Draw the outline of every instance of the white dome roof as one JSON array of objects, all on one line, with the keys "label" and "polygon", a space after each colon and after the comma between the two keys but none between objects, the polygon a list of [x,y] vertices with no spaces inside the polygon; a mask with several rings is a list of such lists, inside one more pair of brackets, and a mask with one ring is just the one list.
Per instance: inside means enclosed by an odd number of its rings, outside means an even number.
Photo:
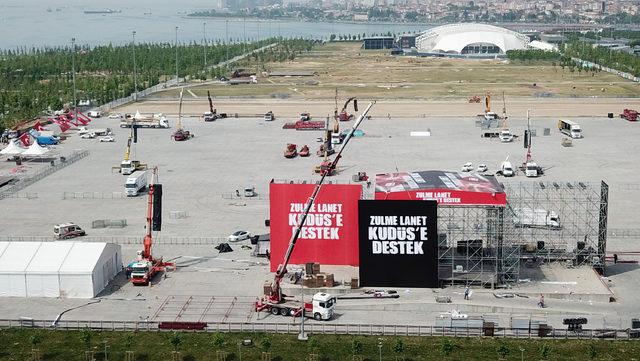
[{"label": "white dome roof", "polygon": [[432,52],[438,52],[460,54],[465,47],[472,44],[493,45],[499,48],[502,54],[509,50],[525,49],[529,42],[529,38],[522,34],[503,28],[491,25],[472,23],[461,23],[459,24],[452,24],[435,27],[424,32],[416,38],[416,46],[419,51]]}]

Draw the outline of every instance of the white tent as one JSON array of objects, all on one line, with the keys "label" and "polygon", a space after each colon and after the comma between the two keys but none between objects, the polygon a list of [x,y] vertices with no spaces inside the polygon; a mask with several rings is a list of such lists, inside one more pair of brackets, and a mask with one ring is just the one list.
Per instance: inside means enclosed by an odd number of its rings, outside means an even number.
[{"label": "white tent", "polygon": [[42,147],[36,142],[34,142],[27,150],[20,154],[23,156],[40,156],[50,151],[49,150],[48,148]]},{"label": "white tent", "polygon": [[26,297],[26,286],[25,271],[34,256],[37,252],[41,245],[41,242],[10,242],[0,258],[0,296],[5,297]]},{"label": "white tent", "polygon": [[58,272],[74,243],[72,242],[44,242],[40,247],[28,266],[25,271],[26,277],[26,297],[58,297],[60,294],[59,279]]},{"label": "white tent", "polygon": [[119,245],[104,243],[63,241],[65,242],[0,242],[0,296],[11,297],[51,297],[92,298],[102,291],[107,285],[122,269],[121,249]]},{"label": "white tent", "polygon": [[14,141],[10,142],[8,146],[1,150],[0,149],[0,154],[5,155],[16,155],[25,152],[25,149],[18,146]]},{"label": "white tent", "polygon": [[122,269],[121,247],[117,244],[105,243],[84,243],[76,242],[68,254],[67,257],[58,272],[60,285],[60,297],[77,298],[92,298],[102,291],[108,284]]}]

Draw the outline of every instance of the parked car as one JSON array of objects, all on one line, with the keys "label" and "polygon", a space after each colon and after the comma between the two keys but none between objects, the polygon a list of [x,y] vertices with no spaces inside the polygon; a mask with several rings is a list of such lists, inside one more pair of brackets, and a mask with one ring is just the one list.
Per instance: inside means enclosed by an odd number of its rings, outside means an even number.
[{"label": "parked car", "polygon": [[121,114],[117,113],[111,113],[110,115],[109,113],[108,119],[121,119],[124,117]]},{"label": "parked car", "polygon": [[472,163],[468,162],[461,167],[461,171],[464,172],[469,172],[473,171],[474,167],[473,167]]},{"label": "parked car", "polygon": [[92,139],[96,137],[95,133],[86,133],[79,136],[83,139]]},{"label": "parked car", "polygon": [[248,239],[251,237],[251,233],[246,231],[237,231],[228,236],[228,241],[232,242],[236,242]]},{"label": "parked car", "polygon": [[115,142],[115,138],[112,136],[104,136],[99,139],[100,142]]},{"label": "parked car", "polygon": [[481,173],[483,172],[487,172],[488,168],[486,165],[487,164],[479,164],[477,168],[477,172]]}]

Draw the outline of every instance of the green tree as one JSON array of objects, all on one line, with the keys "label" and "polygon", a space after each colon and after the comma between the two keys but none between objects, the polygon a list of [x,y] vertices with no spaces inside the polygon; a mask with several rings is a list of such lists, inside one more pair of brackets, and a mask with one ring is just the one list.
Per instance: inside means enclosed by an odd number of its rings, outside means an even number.
[{"label": "green tree", "polygon": [[405,346],[404,343],[401,338],[396,338],[393,348],[393,351],[398,354],[402,354],[405,350]]},{"label": "green tree", "polygon": [[362,353],[363,351],[363,346],[362,342],[358,339],[353,339],[352,342],[352,351],[353,355],[357,355]]},{"label": "green tree", "polygon": [[221,333],[218,332],[214,334],[213,337],[212,343],[215,348],[220,349],[224,346],[225,342],[225,338],[224,337]]},{"label": "green tree", "polygon": [[34,349],[35,348],[36,348],[38,344],[40,344],[42,341],[42,336],[40,332],[36,332],[29,336],[29,341]]},{"label": "green tree", "polygon": [[598,353],[596,348],[595,343],[591,342],[588,347],[587,352],[588,355],[591,360],[592,358],[592,360],[596,358]]},{"label": "green tree", "polygon": [[80,337],[87,350],[91,349],[92,334],[91,330],[88,328],[84,328],[80,333]]},{"label": "green tree", "polygon": [[547,343],[543,343],[540,347],[540,356],[542,360],[547,360],[551,352],[551,348]]},{"label": "green tree", "polygon": [[496,351],[500,357],[501,359],[505,359],[508,356],[510,352],[510,350],[506,343],[502,342],[501,342]]},{"label": "green tree", "polygon": [[131,333],[127,333],[124,337],[124,345],[127,351],[130,351],[132,348],[135,340],[135,336]]},{"label": "green tree", "polygon": [[272,344],[269,338],[268,337],[264,337],[260,342],[261,349],[265,352],[269,352],[270,348],[271,348]]},{"label": "green tree", "polygon": [[172,346],[173,346],[175,352],[176,351],[177,352],[181,343],[182,343],[182,338],[180,334],[178,332],[174,331],[169,336],[169,341]]},{"label": "green tree", "polygon": [[455,344],[451,341],[451,339],[447,337],[442,337],[440,345],[440,349],[443,354],[443,355],[448,356],[453,352],[455,348]]}]

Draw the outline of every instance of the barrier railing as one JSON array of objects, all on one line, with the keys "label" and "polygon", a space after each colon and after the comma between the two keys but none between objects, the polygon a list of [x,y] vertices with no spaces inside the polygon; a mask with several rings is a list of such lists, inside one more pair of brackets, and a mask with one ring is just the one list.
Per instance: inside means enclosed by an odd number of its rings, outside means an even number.
[{"label": "barrier railing", "polygon": [[[154,239],[154,244],[173,245],[216,245],[220,243],[228,241],[226,237],[175,237],[161,236]],[[114,243],[123,245],[134,244],[139,244],[141,240],[139,235],[135,236],[87,236],[75,238],[74,240],[85,242],[97,242]],[[0,235],[0,241],[17,242],[50,242],[56,240],[51,236],[24,236]]]},{"label": "barrier railing", "polygon": [[[402,336],[433,336],[466,337],[529,338],[576,339],[607,339],[640,340],[640,330],[628,329],[586,329],[575,331],[552,329],[542,333],[535,329],[529,329],[498,327],[469,328],[414,325],[358,324],[341,324],[321,322],[310,322],[305,324],[306,333],[324,334]],[[87,320],[38,320],[21,318],[23,319],[0,319],[0,329],[16,328],[29,329],[79,330],[86,329],[112,331],[139,331],[160,332],[167,331],[159,328],[159,322],[151,321],[109,321]],[[251,322],[208,322],[206,330],[194,332],[242,332],[277,333],[298,334],[300,327],[299,323]]]}]

